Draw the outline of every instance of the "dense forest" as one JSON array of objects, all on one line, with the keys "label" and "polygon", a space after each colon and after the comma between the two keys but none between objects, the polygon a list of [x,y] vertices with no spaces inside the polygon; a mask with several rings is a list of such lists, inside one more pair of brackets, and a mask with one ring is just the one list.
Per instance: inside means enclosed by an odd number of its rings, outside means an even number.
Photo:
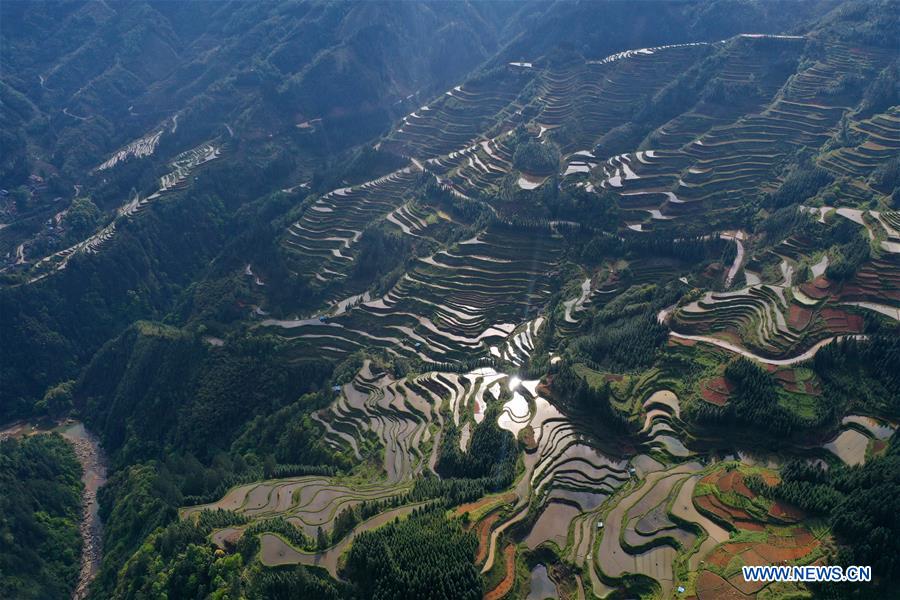
[{"label": "dense forest", "polygon": [[357,585],[362,597],[377,600],[392,598],[412,599],[425,597],[445,599],[477,599],[482,597],[482,583],[471,560],[477,544],[474,535],[463,531],[461,524],[456,520],[448,521],[439,508],[417,509],[409,519],[391,524],[375,531],[361,534],[355,541],[347,559],[346,574]]},{"label": "dense forest", "polygon": [[63,599],[71,597],[78,577],[81,545],[79,526],[81,515],[81,469],[71,445],[57,434],[42,434],[24,438],[0,441],[0,539],[0,596],[7,598],[34,599]]}]

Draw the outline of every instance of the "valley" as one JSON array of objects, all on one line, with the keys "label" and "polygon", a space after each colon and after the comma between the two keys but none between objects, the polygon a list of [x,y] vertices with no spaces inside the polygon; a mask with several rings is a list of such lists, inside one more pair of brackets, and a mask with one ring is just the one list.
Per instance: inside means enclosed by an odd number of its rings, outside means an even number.
[{"label": "valley", "polygon": [[[636,33],[634,46],[595,37],[578,26],[554,28],[555,13],[597,16],[587,6],[407,3],[395,15],[378,3],[329,7],[317,2],[235,8],[250,40],[293,27],[320,37],[280,44],[232,72],[216,53],[237,56],[241,35],[213,47],[209,32],[163,31],[171,68],[133,84],[129,129],[91,151],[4,195],[0,248],[10,251],[0,273],[4,337],[5,416],[77,418],[63,429],[83,470],[81,572],[71,597],[322,597],[779,599],[845,596],[832,586],[743,580],[743,565],[872,564],[877,577],[865,593],[886,594],[900,579],[896,514],[900,401],[900,100],[897,96],[896,18],[888,2],[844,3],[788,3],[784,25],[758,2],[723,26],[694,2],[639,7],[643,19],[677,18],[684,27]],[[65,114],[85,133],[106,113],[95,110],[90,84],[69,95]],[[433,48],[397,67],[399,38],[427,46],[427,31],[446,21],[434,45],[460,51],[452,60]],[[43,70],[40,95],[73,86],[61,72]],[[157,27],[166,11],[197,11],[220,24],[224,11],[151,6]],[[37,115],[59,99],[21,95]],[[103,23],[126,14],[88,2]],[[22,130],[33,156],[47,142]],[[98,87],[118,67],[97,63]],[[183,74],[190,88],[160,97]],[[59,179],[73,185],[45,206]],[[354,34],[332,47],[333,28]],[[616,6],[609,23],[633,21]]]}]

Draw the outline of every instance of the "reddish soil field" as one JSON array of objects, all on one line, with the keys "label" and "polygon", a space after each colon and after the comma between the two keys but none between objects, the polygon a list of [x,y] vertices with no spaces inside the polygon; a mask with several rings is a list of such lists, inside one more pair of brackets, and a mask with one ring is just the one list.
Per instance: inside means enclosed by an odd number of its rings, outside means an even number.
[{"label": "reddish soil field", "polygon": [[743,553],[748,550],[753,546],[753,542],[738,542],[725,544],[717,548],[705,558],[705,562],[724,567],[725,567],[734,555]]},{"label": "reddish soil field", "polygon": [[705,387],[701,388],[701,398],[706,401],[712,404],[719,406],[724,406],[727,402],[727,397],[720,393],[711,390]]},{"label": "reddish soil field", "polygon": [[805,392],[810,395],[818,396],[822,394],[822,390],[821,385],[818,379],[813,379],[804,383]]},{"label": "reddish soil field", "polygon": [[742,573],[739,572],[728,579],[729,583],[740,592],[752,597],[769,584],[767,582],[749,582],[744,580]]},{"label": "reddish soil field", "polygon": [[750,531],[765,531],[765,526],[761,523],[754,520],[742,520],[736,519],[733,524],[739,529]]},{"label": "reddish soil field", "polygon": [[781,481],[779,477],[776,473],[770,472],[762,472],[761,475],[763,480],[767,485],[772,486],[777,484]]},{"label": "reddish soil field", "polygon": [[807,327],[814,313],[809,309],[795,304],[791,304],[789,310],[787,324],[792,328],[796,330],[802,330]]},{"label": "reddish soil field", "polygon": [[668,344],[670,346],[679,346],[692,347],[697,344],[697,340],[684,339],[680,338],[670,337]]},{"label": "reddish soil field", "polygon": [[490,536],[493,525],[499,518],[499,514],[495,513],[490,515],[478,523],[476,530],[478,537],[478,546],[476,554],[475,563],[480,565],[487,558]]},{"label": "reddish soil field", "polygon": [[769,515],[781,521],[794,522],[801,520],[804,516],[804,513],[799,509],[791,505],[783,503],[779,501],[775,501],[769,509]]},{"label": "reddish soil field", "polygon": [[735,471],[736,476],[734,479],[733,488],[735,492],[750,499],[753,499],[757,497],[757,494],[748,488],[746,484],[744,479],[743,474]]},{"label": "reddish soil field", "polygon": [[775,377],[784,390],[791,392],[816,396],[821,395],[822,391],[820,382],[815,375],[809,380],[801,382],[797,382],[795,372],[791,369],[778,371],[775,375]]},{"label": "reddish soil field", "polygon": [[[732,524],[737,528],[752,531],[764,531],[764,524],[759,522],[744,509],[728,505],[714,495],[711,494],[695,498],[695,504],[700,508],[717,516],[722,520]],[[754,498],[758,495],[747,487],[742,472],[736,471],[719,471],[706,476],[701,481],[705,484],[714,485],[724,493],[733,492],[750,499]]]},{"label": "reddish soil field", "polygon": [[719,406],[725,405],[733,389],[733,385],[723,377],[719,376],[701,382],[701,397],[706,401]]},{"label": "reddish soil field", "polygon": [[726,492],[732,491],[734,486],[735,477],[739,475],[738,471],[725,472],[725,473],[718,477],[718,479],[710,483],[715,483],[721,491]]},{"label": "reddish soil field", "polygon": [[694,503],[699,508],[717,516],[723,521],[731,523],[736,527],[753,531],[755,531],[763,529],[762,525],[755,522],[749,514],[742,509],[731,507],[724,504],[712,494],[695,498]]},{"label": "reddish soil field", "polygon": [[698,600],[744,600],[750,597],[742,593],[725,580],[716,574],[704,569],[698,578],[696,586],[697,596]]},{"label": "reddish soil field", "polygon": [[707,383],[707,386],[715,390],[719,391],[723,393],[730,394],[734,388],[733,384],[723,377],[718,377],[710,379]]},{"label": "reddish soil field", "polygon": [[495,588],[484,595],[484,600],[498,600],[506,595],[512,588],[515,576],[515,546],[511,544],[504,547],[503,554],[506,569],[504,578]]},{"label": "reddish soil field", "polygon": [[705,558],[704,562],[721,568],[725,568],[731,560],[731,555],[721,549],[717,549]]},{"label": "reddish soil field", "polygon": [[820,275],[820,276],[816,278],[810,283],[818,289],[824,289],[826,290],[831,288],[831,283],[824,275]]},{"label": "reddish soil field", "polygon": [[773,564],[796,560],[801,558],[807,555],[814,550],[817,544],[813,543],[812,544],[789,547],[778,547],[766,544],[757,545],[753,550],[760,555],[765,562],[760,564]]},{"label": "reddish soil field", "polygon": [[863,319],[858,315],[848,313],[844,311],[832,308],[824,308],[821,313],[826,322],[828,329],[837,333],[858,333],[862,331],[863,323]]},{"label": "reddish soil field", "polygon": [[[792,536],[769,536],[767,542],[763,543],[752,542],[726,543],[719,547],[704,559],[706,563],[722,568],[726,566],[732,558],[739,555],[745,565],[764,565],[777,564],[802,558],[815,550],[819,543],[807,529],[795,528]],[[709,571],[702,571],[698,579],[697,586],[697,596],[702,600],[724,598],[745,598],[757,593],[765,584],[744,581],[742,575],[738,573],[727,581]]]},{"label": "reddish soil field", "polygon": [[[488,496],[477,501],[460,505],[455,511],[456,516],[461,516],[467,512],[472,512],[496,501],[496,497]],[[512,491],[500,497],[503,503],[508,503],[514,501],[516,497]]]},{"label": "reddish soil field", "polygon": [[851,300],[866,297],[870,291],[877,294],[877,290],[870,290],[867,285],[866,287],[858,283],[847,285],[842,289],[840,296],[841,300]]},{"label": "reddish soil field", "polygon": [[800,286],[800,290],[807,296],[815,300],[819,300],[825,298],[830,295],[830,290],[827,288],[821,288],[815,285],[815,282],[811,283],[805,283]]},{"label": "reddish soil field", "polygon": [[775,378],[781,382],[791,384],[796,383],[796,372],[792,369],[783,369],[785,370],[780,370],[775,374]]},{"label": "reddish soil field", "polygon": [[792,383],[790,384],[783,384],[782,386],[785,390],[790,392],[797,393],[806,394],[806,388],[805,384],[801,383]]}]

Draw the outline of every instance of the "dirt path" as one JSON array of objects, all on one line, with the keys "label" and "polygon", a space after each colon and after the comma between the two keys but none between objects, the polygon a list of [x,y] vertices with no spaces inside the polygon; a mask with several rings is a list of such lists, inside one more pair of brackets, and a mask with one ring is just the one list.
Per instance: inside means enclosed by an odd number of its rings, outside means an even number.
[{"label": "dirt path", "polygon": [[725,232],[721,234],[720,238],[735,241],[737,248],[737,252],[735,259],[728,272],[725,283],[726,289],[730,287],[738,271],[743,264],[745,253],[742,241],[746,238],[745,232],[741,231],[735,232]]},{"label": "dirt path", "polygon": [[757,355],[737,345],[715,337],[694,335],[688,335],[670,331],[670,336],[676,338],[708,343],[729,351],[739,354],[747,358],[766,364],[777,365],[782,366],[796,364],[807,360],[813,357],[820,349],[836,340],[852,338],[857,339],[866,339],[865,335],[845,335],[835,336],[820,341],[803,353],[794,357],[785,359],[771,359]]},{"label": "dirt path", "polygon": [[512,588],[515,578],[515,547],[512,543],[504,548],[503,553],[506,569],[504,578],[495,588],[484,595],[484,600],[497,600],[505,596]]},{"label": "dirt path", "polygon": [[475,561],[476,564],[481,564],[487,557],[491,529],[493,525],[499,518],[499,512],[489,516],[480,522],[476,529],[479,541]]},{"label": "dirt path", "polygon": [[576,586],[577,600],[585,600],[584,585],[581,577],[578,573],[575,576],[577,587]]}]

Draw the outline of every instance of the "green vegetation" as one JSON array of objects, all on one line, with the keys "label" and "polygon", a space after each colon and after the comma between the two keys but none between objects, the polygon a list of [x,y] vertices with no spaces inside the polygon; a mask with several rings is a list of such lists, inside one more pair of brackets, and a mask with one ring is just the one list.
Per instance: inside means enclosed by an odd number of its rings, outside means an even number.
[{"label": "green vegetation", "polygon": [[568,365],[564,365],[555,372],[553,376],[552,386],[555,397],[589,416],[605,426],[621,432],[630,430],[631,426],[626,415],[620,414],[612,403],[612,395],[610,386],[608,382],[598,389],[591,386]]},{"label": "green vegetation", "polygon": [[813,361],[813,367],[816,373],[824,382],[828,395],[843,403],[847,409],[894,418],[900,414],[900,374],[895,367],[900,359],[900,341],[895,330],[887,330],[866,340],[844,340],[829,346],[817,353]]},{"label": "green vegetation", "polygon": [[800,165],[790,173],[776,192],[770,194],[767,200],[770,205],[777,209],[801,203],[816,195],[819,190],[833,181],[833,177],[825,170],[817,167],[806,165]]},{"label": "green vegetation", "polygon": [[[573,597],[674,596],[676,584],[702,599],[736,586],[740,565],[756,559],[873,562],[883,591],[897,580],[894,506],[900,388],[896,290],[900,287],[898,181],[897,19],[889,1],[786,1],[593,3],[338,3],[280,0],[264,4],[134,2],[110,7],[103,3],[3,3],[0,100],[0,340],[0,420],[78,418],[102,440],[111,475],[98,494],[105,544],[92,598],[489,598],[549,593]],[[2,443],[1,596],[68,596],[77,570],[77,484],[70,451],[50,438]],[[759,597],[802,596],[808,588],[765,586]],[[753,466],[803,458],[780,470]]]},{"label": "green vegetation", "polygon": [[524,134],[520,136],[521,141],[517,144],[513,159],[513,163],[516,168],[528,173],[538,175],[550,174],[557,169],[559,162],[559,151],[552,144],[542,144],[536,140],[528,139]]},{"label": "green vegetation", "polygon": [[838,406],[831,396],[827,396],[813,408],[806,409],[782,398],[783,394],[772,375],[752,361],[740,356],[728,364],[724,372],[725,377],[733,386],[728,402],[723,408],[705,402],[691,405],[692,417],[705,424],[731,427],[736,426],[762,432],[775,437],[789,436],[803,429],[835,422]]},{"label": "green vegetation", "polygon": [[[832,467],[826,471],[802,461],[790,462],[782,471],[783,482],[773,488],[755,487],[827,519],[840,545],[836,563],[843,565],[871,565],[875,577],[873,585],[861,593],[868,598],[883,597],[900,579],[900,546],[900,523],[897,518],[900,513],[900,481],[897,476],[900,471],[900,454],[896,440],[891,442],[886,456],[873,459],[862,467]],[[843,597],[849,591],[838,585],[829,585],[822,591],[826,597]]]},{"label": "green vegetation", "polygon": [[[286,406],[302,394],[323,384],[329,373],[323,364],[309,363],[293,365],[287,361],[276,340],[264,338],[238,339],[219,348],[204,343],[196,334],[150,323],[139,323],[101,349],[85,370],[76,389],[86,420],[99,435],[108,451],[116,458],[128,462],[159,457],[167,445],[174,444],[204,460],[229,447],[243,424],[258,415],[271,413]],[[305,457],[294,455],[294,462],[302,462]]]},{"label": "green vegetation", "polygon": [[423,597],[476,600],[482,597],[482,583],[471,561],[476,545],[475,535],[464,532],[460,523],[456,520],[448,521],[439,507],[416,510],[409,519],[388,525],[376,531],[363,533],[355,541],[347,559],[346,576],[357,585],[364,598],[378,599],[397,598],[419,598]]},{"label": "green vegetation", "polygon": [[448,426],[441,447],[436,470],[441,476],[451,478],[486,479],[488,490],[500,490],[511,484],[515,475],[515,469],[518,453],[518,445],[510,432],[500,428],[496,422],[500,412],[500,404],[492,404],[486,412],[484,421],[473,429],[468,449],[464,452],[460,450],[459,431],[458,427]]},{"label": "green vegetation", "polygon": [[834,257],[827,267],[825,274],[830,280],[843,281],[851,278],[859,268],[870,256],[870,248],[868,240],[863,233],[857,231],[850,241],[834,249],[833,253]]},{"label": "green vegetation", "polygon": [[602,317],[594,321],[594,332],[578,339],[574,346],[576,352],[585,356],[594,363],[616,369],[628,370],[650,366],[654,361],[658,350],[667,338],[667,330],[657,322],[656,315],[648,312],[633,318],[623,323],[610,326],[603,323]]},{"label": "green vegetation", "polygon": [[242,537],[237,553],[227,554],[209,547],[206,538],[213,526],[222,526],[236,521],[227,514],[204,513],[196,524],[189,522],[174,523],[151,534],[124,566],[122,575],[112,595],[117,598],[141,598],[160,593],[172,597],[209,598],[288,598],[301,597],[334,598],[346,597],[343,586],[303,567],[285,568],[273,570],[261,566],[253,558],[258,547],[257,539],[254,535],[267,531],[281,531],[286,525],[274,522],[256,528]]},{"label": "green vegetation", "polygon": [[78,524],[81,517],[81,470],[72,447],[58,434],[41,434],[19,440],[11,439],[0,442],[0,569],[0,597],[24,599],[66,599],[71,597],[79,575],[81,542]]}]

